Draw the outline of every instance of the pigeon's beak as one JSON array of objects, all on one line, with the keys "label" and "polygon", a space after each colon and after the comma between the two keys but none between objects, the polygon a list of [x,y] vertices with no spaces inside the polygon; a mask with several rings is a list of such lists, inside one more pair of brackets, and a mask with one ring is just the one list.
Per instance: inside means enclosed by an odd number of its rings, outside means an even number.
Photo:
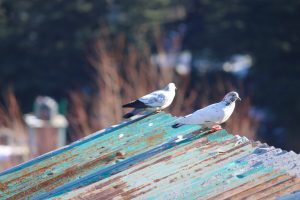
[{"label": "pigeon's beak", "polygon": [[241,101],[241,98],[239,97],[236,98],[240,101]]}]

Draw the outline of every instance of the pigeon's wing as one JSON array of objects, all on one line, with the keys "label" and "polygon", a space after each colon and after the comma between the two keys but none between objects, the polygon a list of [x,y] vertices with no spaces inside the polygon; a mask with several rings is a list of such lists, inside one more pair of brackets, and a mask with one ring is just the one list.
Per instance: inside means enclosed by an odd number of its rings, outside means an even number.
[{"label": "pigeon's wing", "polygon": [[197,110],[196,113],[196,115],[200,118],[203,123],[211,122],[214,123],[220,123],[224,116],[224,112],[222,108],[223,106],[223,105],[219,103],[214,103],[216,104],[212,104],[202,109],[201,108],[197,114]]},{"label": "pigeon's wing", "polygon": [[142,102],[146,105],[150,107],[159,107],[163,106],[167,99],[166,96],[163,91],[157,91],[153,92],[138,99],[138,100]]},{"label": "pigeon's wing", "polygon": [[198,110],[191,114],[184,117],[179,120],[180,123],[193,124],[198,124],[215,123],[219,123],[222,117],[222,109],[220,109],[220,106],[217,102],[216,104],[212,104],[208,106]]}]

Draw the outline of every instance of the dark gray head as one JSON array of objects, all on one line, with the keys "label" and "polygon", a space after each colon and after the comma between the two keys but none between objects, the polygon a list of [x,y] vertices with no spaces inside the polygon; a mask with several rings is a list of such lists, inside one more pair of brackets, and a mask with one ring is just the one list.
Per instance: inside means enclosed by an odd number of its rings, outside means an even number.
[{"label": "dark gray head", "polygon": [[241,99],[238,94],[238,93],[234,91],[230,91],[232,92],[227,93],[223,99],[223,101],[227,104],[225,105],[229,105],[237,100],[241,100]]}]

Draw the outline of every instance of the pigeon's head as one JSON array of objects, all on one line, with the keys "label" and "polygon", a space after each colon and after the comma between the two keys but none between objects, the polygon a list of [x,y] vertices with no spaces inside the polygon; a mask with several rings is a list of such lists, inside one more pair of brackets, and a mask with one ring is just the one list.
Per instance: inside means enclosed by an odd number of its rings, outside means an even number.
[{"label": "pigeon's head", "polygon": [[231,104],[231,103],[236,101],[237,100],[241,100],[241,99],[238,94],[238,93],[234,91],[230,91],[232,92],[227,93],[224,98],[223,101],[226,102],[227,105]]},{"label": "pigeon's head", "polygon": [[165,90],[171,91],[175,91],[177,89],[174,83],[169,83],[165,88]]}]

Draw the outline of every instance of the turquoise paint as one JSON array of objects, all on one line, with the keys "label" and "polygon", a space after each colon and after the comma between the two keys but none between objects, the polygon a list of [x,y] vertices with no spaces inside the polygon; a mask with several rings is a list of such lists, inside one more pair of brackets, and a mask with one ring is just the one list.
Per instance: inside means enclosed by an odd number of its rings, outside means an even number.
[{"label": "turquoise paint", "polygon": [[[190,189],[196,188],[200,188],[197,186],[193,186],[193,184],[195,184],[199,183],[199,181],[207,179],[207,177],[210,177],[214,174],[208,174],[208,173],[210,170],[211,169],[213,170],[218,169],[218,165],[214,166],[214,165],[205,168],[206,165],[210,163],[205,162],[207,163],[199,164],[198,164],[197,168],[203,168],[207,169],[206,171],[202,171],[200,174],[198,173],[193,172],[192,169],[189,171],[195,175],[189,179],[185,180],[186,181],[182,180],[176,185],[169,186],[174,189],[179,190],[179,189],[184,191],[184,193],[187,193],[185,187],[186,186]],[[234,165],[232,162],[230,165]],[[219,173],[218,171],[214,173]],[[195,189],[198,191],[199,191],[199,189]],[[227,162],[229,161],[231,160],[227,160]],[[207,173],[208,175],[206,176]],[[213,161],[215,161],[214,159]],[[168,187],[167,185],[166,187]],[[162,189],[161,187],[160,189]],[[168,193],[167,191],[166,193]],[[186,182],[187,181],[189,182]]]},{"label": "turquoise paint", "polygon": [[122,171],[133,165],[146,159],[151,157],[156,154],[164,151],[171,148],[177,144],[172,143],[168,142],[149,150],[120,162],[91,174],[77,180],[73,181],[55,189],[50,192],[43,193],[32,198],[35,199],[42,199],[54,197],[62,194],[68,191],[71,191],[78,188],[109,177],[114,174]]},{"label": "turquoise paint", "polygon": [[[260,165],[249,167],[247,161],[239,162],[240,158],[253,153],[254,147],[250,144],[235,148],[236,141],[232,135],[223,130],[210,134],[199,131],[200,126],[188,125],[176,129],[170,128],[176,118],[163,112],[131,122],[121,123],[121,125],[104,130],[61,149],[19,166],[0,175],[0,181],[4,182],[11,179],[18,178],[8,185],[8,189],[0,192],[1,198],[7,198],[36,185],[51,178],[46,174],[51,172],[58,176],[71,167],[94,160],[103,155],[108,155],[108,160],[97,163],[90,168],[84,168],[77,170],[75,176],[61,178],[61,185],[52,190],[48,191],[53,183],[39,189],[28,197],[32,199],[41,199],[57,197],[64,199],[74,197],[87,191],[91,184],[100,184],[121,176],[121,181],[127,184],[124,191],[137,188],[145,184],[150,184],[136,193],[140,192],[139,198],[146,199],[192,199],[205,197],[224,190],[225,184],[227,189],[237,186],[254,179],[259,176],[271,172],[273,169]],[[29,172],[33,172],[57,162],[52,168],[18,180],[21,175]],[[126,152],[125,159],[121,160],[114,160],[117,151]],[[202,137],[207,137],[207,143],[194,147]],[[268,176],[265,180],[281,175],[285,171],[280,171],[274,175]],[[180,142],[175,142],[178,135],[183,135],[184,140]],[[120,134],[124,134],[122,138],[118,138]],[[71,158],[66,161],[61,161],[66,158]],[[110,183],[111,187],[117,183]],[[218,153],[224,150],[225,154]]]},{"label": "turquoise paint", "polygon": [[[53,177],[46,175],[50,172],[53,172],[57,176],[58,176],[71,166],[79,165],[87,161],[92,160],[102,155],[111,154],[114,152],[121,151],[130,154],[130,152],[134,152],[133,156],[146,151],[169,140],[179,134],[189,133],[199,129],[199,126],[184,126],[174,130],[170,125],[173,124],[176,118],[164,113],[158,113],[139,120],[134,123],[122,123],[122,125],[112,128],[106,130],[97,134],[70,145],[64,148],[48,154],[48,156],[43,156],[19,166],[0,175],[0,181],[5,180],[14,179],[21,176],[26,173],[33,173],[37,170],[50,165],[56,162],[54,169],[50,169],[43,172],[44,173],[33,174],[19,180],[17,179],[8,185],[8,189],[1,194],[7,198],[20,192],[33,187],[32,182],[36,185]],[[64,183],[68,183],[94,173],[105,168],[115,165],[116,161],[112,161],[107,163],[108,162],[101,163],[88,170],[82,169],[73,177],[66,177],[60,181]],[[162,134],[159,138],[151,141],[146,141],[147,137],[151,137],[158,134]],[[34,195],[37,195],[47,191],[47,187],[39,189]],[[74,156],[75,157],[65,162],[61,160],[63,159]],[[124,134],[124,138],[119,139],[119,134]],[[106,176],[101,176],[102,178],[106,178]]]},{"label": "turquoise paint", "polygon": [[[208,168],[209,172],[200,174],[197,177],[197,174],[194,174],[194,177],[191,177],[191,180],[182,180],[176,185],[169,185],[165,186],[165,190],[167,188],[171,188],[166,191],[162,194],[158,193],[160,192],[154,194],[153,199],[155,195],[157,198],[158,196],[163,198],[164,199],[171,199],[166,196],[168,196],[173,193],[172,190],[178,191],[180,190],[181,191],[181,195],[185,194],[185,198],[192,199],[198,195],[196,194],[203,194],[199,196],[202,196],[215,189],[225,180],[231,180],[229,179],[233,172],[234,172],[238,169],[240,169],[244,166],[246,166],[246,163],[237,163],[233,161],[219,168],[216,166],[212,166],[210,171],[210,168]],[[217,176],[215,175],[219,175],[217,181],[210,181],[208,180]],[[156,186],[160,188],[160,190],[164,191],[164,188],[157,184]],[[204,186],[203,183],[207,182],[211,184]],[[166,168],[170,169],[170,167],[160,167],[161,169]],[[172,199],[177,199],[177,197],[172,196],[171,200]],[[177,164],[179,163],[173,162]]]},{"label": "turquoise paint", "polygon": [[[72,147],[81,145],[80,146],[77,150],[73,150],[78,152],[75,153],[79,153],[81,150],[82,147],[83,149],[86,145],[87,146],[91,145],[91,143],[95,142],[95,139],[111,132],[117,130],[117,128],[113,128],[111,129],[109,128],[105,130],[109,130],[106,132],[98,132],[92,137],[87,137],[86,140],[80,140],[80,142],[76,142],[66,147],[68,147],[72,146]],[[59,155],[57,154],[62,153],[66,152],[67,149],[68,151],[68,148],[64,148],[50,153],[48,154],[55,155]],[[37,163],[40,163],[41,159],[39,158],[45,158],[44,154],[43,156],[37,158],[32,160],[33,161]],[[8,171],[11,171],[16,168],[15,167],[13,168],[8,170],[2,173],[1,174],[0,178],[2,178],[2,176],[7,174]],[[28,164],[30,161],[20,165],[19,167],[24,168],[28,167]],[[48,158],[54,160],[55,160],[55,157],[51,156],[53,157]],[[91,139],[94,139],[94,141],[89,140]],[[127,125],[131,123],[126,123]],[[107,137],[111,137],[111,134],[110,136]],[[64,150],[66,150],[65,151],[61,151]],[[89,144],[84,144],[87,143]],[[102,140],[101,138],[100,140]],[[75,144],[77,145],[74,145]],[[58,152],[60,153],[57,153]]]},{"label": "turquoise paint", "polygon": [[220,131],[219,130],[216,134],[212,134],[208,135],[208,139],[210,142],[217,141],[221,141],[228,138],[229,139],[234,138],[234,136],[230,134],[226,133],[228,132],[224,130],[224,129]]},{"label": "turquoise paint", "polygon": [[108,128],[94,133],[86,137],[71,144],[54,151],[44,154],[29,161],[25,162],[21,164],[11,168],[0,173],[0,177],[20,170],[30,166],[44,160],[52,157],[80,145],[95,139],[118,129],[135,122],[144,118],[148,116],[145,116],[138,119],[131,121],[123,123],[115,127]]},{"label": "turquoise paint", "polygon": [[[213,193],[215,191],[221,190],[222,186],[225,185],[227,186],[233,183],[237,182],[236,176],[232,176],[236,171],[235,166],[233,169],[228,171],[223,169],[216,171],[215,173],[221,174],[221,176],[218,176],[218,180],[214,181],[211,181],[211,183],[201,188],[201,191],[193,192],[190,194],[198,198],[200,197],[208,196],[209,193]],[[263,165],[255,170],[251,170],[252,175],[253,174],[255,173],[256,176],[264,174],[264,172],[269,171],[269,169],[266,169]],[[212,177],[206,177],[211,179],[214,175],[210,176]],[[246,180],[248,179],[243,179]]]},{"label": "turquoise paint", "polygon": [[[243,167],[239,164],[237,164],[233,162],[226,165],[222,168],[213,172],[208,174],[207,176],[203,177],[206,180],[201,180],[198,182],[193,183],[196,184],[200,184],[211,179],[218,175],[218,180],[214,181],[213,184],[208,184],[205,186],[203,187],[202,185],[202,192],[200,192],[198,191],[197,193],[199,197],[204,196],[210,192],[214,190],[221,185],[222,185],[223,182],[226,181],[236,180],[235,176],[232,176],[232,175],[236,170],[237,169],[239,170]],[[256,173],[261,170],[266,169],[264,168],[266,167],[263,166],[259,167],[254,170],[251,169],[249,173],[249,175],[255,173]]]},{"label": "turquoise paint", "polygon": [[256,166],[258,167],[254,167],[244,173],[236,175],[236,177],[240,179],[243,178],[247,178],[247,176],[249,176],[258,171],[264,168],[265,167],[261,164],[261,165]]},{"label": "turquoise paint", "polygon": [[[239,164],[235,164],[235,162],[232,162],[237,158],[235,157],[229,158],[229,159],[225,161],[226,164],[224,166],[224,162],[219,163],[220,164],[213,164],[210,166],[206,166],[211,163],[211,162],[205,162],[198,164],[196,168],[199,169],[203,169],[202,171],[198,172],[193,172],[193,177],[191,180],[187,179],[185,181],[183,180],[176,185],[172,185],[172,188],[184,190],[186,194],[187,193],[193,193],[192,191],[196,188],[200,186],[202,187],[200,188],[205,188],[205,184],[203,183],[209,182],[213,182],[207,180],[214,178],[218,173],[220,179],[223,180],[222,177],[230,173],[232,170],[228,171],[227,169],[230,169],[235,167],[239,168],[240,166]],[[212,160],[212,162],[222,159],[222,157],[220,157],[220,158]],[[199,189],[196,189],[197,192],[200,192]],[[206,190],[202,191],[205,193]]]},{"label": "turquoise paint", "polygon": [[[165,150],[158,154],[150,157],[144,160],[142,166],[139,165],[135,167],[130,168],[123,173],[120,173],[116,176],[121,176],[126,174],[130,174],[131,172],[144,165],[150,165],[150,167],[143,169],[140,173],[135,171],[135,176],[131,177],[132,176],[126,176],[122,179],[131,187],[137,187],[144,182],[147,182],[147,179],[152,179],[159,178],[170,175],[177,170],[179,172],[183,170],[187,170],[187,168],[184,168],[185,165],[203,161],[203,160],[212,156],[211,153],[215,151],[218,147],[218,145],[211,147],[207,152],[203,152],[201,148],[194,148],[187,151],[183,154],[178,157],[176,157],[169,161],[161,163],[153,164],[158,160],[164,157],[176,154],[176,152],[180,152],[188,146],[198,142],[196,140],[189,143],[182,143],[175,147],[170,149]],[[154,186],[164,190],[163,187],[169,187],[168,181],[167,183],[158,183]],[[184,182],[179,183],[177,187],[172,184],[172,188],[180,189],[185,185],[191,185]],[[234,146],[235,142],[232,142],[222,147],[228,150]],[[251,150],[249,145],[243,148],[248,150],[248,154]],[[182,173],[177,173],[173,176],[181,177]],[[224,142],[226,137],[222,137],[219,142]],[[246,165],[242,163],[235,164],[233,161],[232,165]],[[159,196],[156,192],[154,197],[153,195],[152,198]],[[151,194],[150,196],[145,197],[145,199],[151,198]],[[206,162],[206,165],[204,162],[203,166],[210,164]],[[192,172],[193,168],[192,168],[187,171]],[[227,137],[227,140],[233,138],[231,137]],[[143,178],[141,178],[140,174],[143,174]],[[193,177],[192,180],[196,179],[196,177]],[[213,133],[216,134],[221,134],[219,133]],[[211,161],[216,161],[215,159]],[[198,163],[198,168],[200,165]],[[114,177],[110,177],[110,179]],[[222,159],[222,157],[219,158]]]},{"label": "turquoise paint", "polygon": [[[277,177],[285,173],[282,171],[276,173],[272,175],[267,176],[269,173],[274,171],[274,169],[269,167],[264,167],[262,170],[252,171],[256,173],[253,173],[249,176],[246,178],[238,178],[235,176],[229,179],[227,179],[227,183],[223,190],[217,187],[215,187],[215,190],[211,190],[210,192],[205,195],[208,196],[215,196],[222,193],[222,192],[227,191],[231,189],[235,188],[243,184],[250,182],[250,181],[253,182],[253,185],[257,185],[264,182],[268,181]],[[266,176],[258,181],[255,180],[260,176],[262,176],[264,175]],[[195,196],[199,197],[198,195]],[[209,194],[211,195],[206,195]]]},{"label": "turquoise paint", "polygon": [[[122,177],[120,181],[126,183],[125,192],[131,189],[137,188],[145,184],[151,184],[133,195],[140,193],[139,199],[191,199],[202,198],[216,193],[223,190],[223,183],[227,183],[227,190],[232,186],[237,186],[250,180],[255,180],[255,177],[271,172],[273,169],[258,165],[253,168],[249,167],[247,162],[236,162],[239,158],[249,154],[254,150],[250,144],[239,148],[225,155],[220,155],[214,159],[203,161],[208,158],[212,158],[215,151],[220,147],[223,149],[229,150],[235,146],[235,139],[226,145],[222,145],[223,141],[230,140],[230,137],[223,137],[214,145],[204,151],[200,148],[205,148],[206,144],[196,148],[191,148],[184,153],[169,160],[158,162],[157,161],[167,156],[175,155],[188,147],[197,143],[197,140],[185,143],[181,143],[174,147],[163,151],[146,159],[141,163],[100,181],[97,184],[103,183],[116,177]],[[88,191],[90,186],[57,196],[64,199],[74,197],[81,194],[83,192]],[[267,180],[275,177],[284,172],[280,172],[265,178]],[[243,178],[237,178],[236,175],[246,173],[248,174]],[[154,183],[153,180],[162,178],[167,177],[169,178]],[[205,170],[195,173],[194,169],[202,168]],[[229,156],[241,150],[245,151],[233,156]],[[177,182],[168,182],[174,178],[178,178]],[[109,187],[113,187],[117,183],[111,183]],[[198,162],[197,167],[191,167]],[[221,160],[219,164],[214,164]],[[215,133],[216,135],[223,133]],[[145,168],[143,166],[150,166]],[[142,170],[136,171],[138,169]]]}]

